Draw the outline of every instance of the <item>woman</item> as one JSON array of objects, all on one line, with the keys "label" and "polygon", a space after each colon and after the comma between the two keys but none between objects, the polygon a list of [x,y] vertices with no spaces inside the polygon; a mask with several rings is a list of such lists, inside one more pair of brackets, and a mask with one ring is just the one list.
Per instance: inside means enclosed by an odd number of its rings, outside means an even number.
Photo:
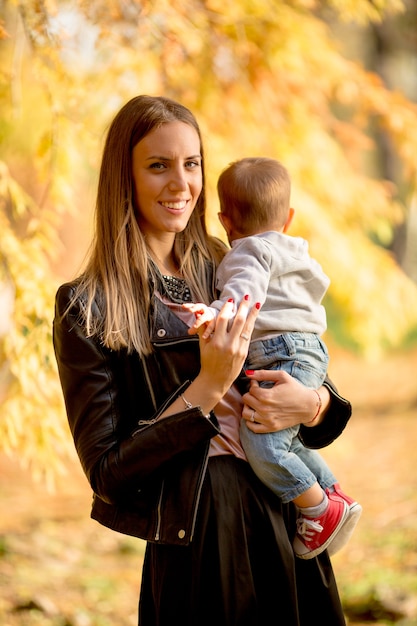
[{"label": "woman", "polygon": [[225,248],[206,233],[203,147],[198,124],[189,110],[167,98],[140,96],[129,101],[116,116],[109,128],[101,165],[96,208],[96,234],[87,268],[76,281],[62,286],[57,293],[54,327],[54,344],[69,422],[80,461],[94,491],[92,517],[113,530],[147,539],[139,607],[140,626],[206,626],[255,626],[273,622],[287,626],[317,623],[345,624],[327,552],[310,561],[295,561],[287,528],[294,527],[294,511],[282,503],[258,481],[247,463],[237,435],[241,417],[253,432],[269,432],[300,423],[304,443],[316,448],[327,444],[340,434],[350,416],[350,406],[328,383],[315,393],[282,372],[274,372],[275,387],[263,390],[257,383],[272,372],[255,372],[250,391],[242,398],[233,384],[244,362],[258,307],[248,296],[239,305],[236,317],[229,325],[232,303],[226,303],[219,315],[214,333],[207,339],[187,334],[191,321],[181,304],[192,299],[209,303],[213,298],[213,274]]}]

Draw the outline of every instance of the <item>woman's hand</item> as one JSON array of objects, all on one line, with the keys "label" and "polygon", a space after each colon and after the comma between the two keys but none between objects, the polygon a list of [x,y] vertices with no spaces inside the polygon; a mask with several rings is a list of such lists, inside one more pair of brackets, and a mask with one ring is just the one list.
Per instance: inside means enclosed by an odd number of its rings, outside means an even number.
[{"label": "woman's hand", "polygon": [[[330,402],[330,394],[326,387],[322,387],[316,391],[305,386],[284,371],[276,370],[253,370],[245,372],[251,380],[249,392],[243,395],[244,407],[242,416],[246,421],[248,428],[254,432],[261,433],[278,431],[295,425],[302,424],[309,426],[314,426],[320,423]],[[260,387],[259,381],[270,381],[274,384],[270,388]]]},{"label": "woman's hand", "polygon": [[224,304],[217,317],[215,323],[214,332],[207,337],[203,329],[199,329],[201,367],[199,378],[206,378],[207,384],[221,390],[220,399],[233,383],[240,373],[247,355],[251,336],[256,318],[259,312],[260,306],[257,302],[254,306],[250,306],[249,296],[245,296],[234,315],[235,307],[234,303],[230,300]]},{"label": "woman's hand", "polygon": [[198,329],[200,344],[200,357],[201,365],[200,372],[181,397],[175,400],[160,417],[165,417],[184,409],[184,405],[199,406],[204,414],[208,415],[229,389],[240,373],[248,352],[249,342],[260,307],[259,302],[250,307],[249,298],[247,295],[240,304],[234,316],[234,303],[230,300],[224,304],[216,319],[214,331],[209,337],[204,338],[204,325]]}]

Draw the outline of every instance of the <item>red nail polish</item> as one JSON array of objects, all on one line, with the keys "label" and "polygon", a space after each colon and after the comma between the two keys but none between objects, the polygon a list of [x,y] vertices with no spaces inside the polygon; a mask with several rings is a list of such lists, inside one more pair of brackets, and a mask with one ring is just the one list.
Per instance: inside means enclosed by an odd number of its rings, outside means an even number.
[{"label": "red nail polish", "polygon": [[248,376],[250,376],[254,374],[254,370],[245,370],[245,374]]},{"label": "red nail polish", "polygon": [[244,300],[247,301],[249,300],[249,295],[247,294],[244,296]]},{"label": "red nail polish", "polygon": [[259,309],[261,308],[261,304],[262,303],[258,302],[255,304],[256,309],[260,310]]},{"label": "red nail polish", "polygon": [[233,298],[229,298],[228,301],[228,302],[233,303],[234,302]]}]

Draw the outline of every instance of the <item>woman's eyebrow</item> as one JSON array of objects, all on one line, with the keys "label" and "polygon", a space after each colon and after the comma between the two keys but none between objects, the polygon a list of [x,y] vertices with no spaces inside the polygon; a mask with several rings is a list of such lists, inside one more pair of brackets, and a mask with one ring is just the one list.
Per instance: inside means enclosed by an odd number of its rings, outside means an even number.
[{"label": "woman's eyebrow", "polygon": [[[170,161],[175,160],[176,156],[175,158],[159,155],[154,155],[153,156],[149,156],[146,160],[158,160]],[[198,159],[202,158],[201,154],[197,154],[195,155],[189,156],[184,158],[184,160]]]}]

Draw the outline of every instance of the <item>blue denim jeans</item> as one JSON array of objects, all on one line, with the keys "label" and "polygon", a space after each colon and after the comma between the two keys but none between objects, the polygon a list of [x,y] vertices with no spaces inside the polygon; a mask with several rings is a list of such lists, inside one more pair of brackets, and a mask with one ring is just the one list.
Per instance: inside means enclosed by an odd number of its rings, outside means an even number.
[{"label": "blue denim jeans", "polygon": [[[249,462],[257,476],[286,504],[310,488],[317,480],[324,490],[338,481],[317,451],[305,448],[298,437],[299,426],[290,428],[277,432],[261,434],[254,433],[247,428],[245,420],[242,420],[240,431],[241,441]],[[327,348],[317,334],[293,332],[283,334],[273,338],[251,342],[245,369],[282,369],[308,387],[317,388],[321,386],[327,370],[328,360]]]}]

